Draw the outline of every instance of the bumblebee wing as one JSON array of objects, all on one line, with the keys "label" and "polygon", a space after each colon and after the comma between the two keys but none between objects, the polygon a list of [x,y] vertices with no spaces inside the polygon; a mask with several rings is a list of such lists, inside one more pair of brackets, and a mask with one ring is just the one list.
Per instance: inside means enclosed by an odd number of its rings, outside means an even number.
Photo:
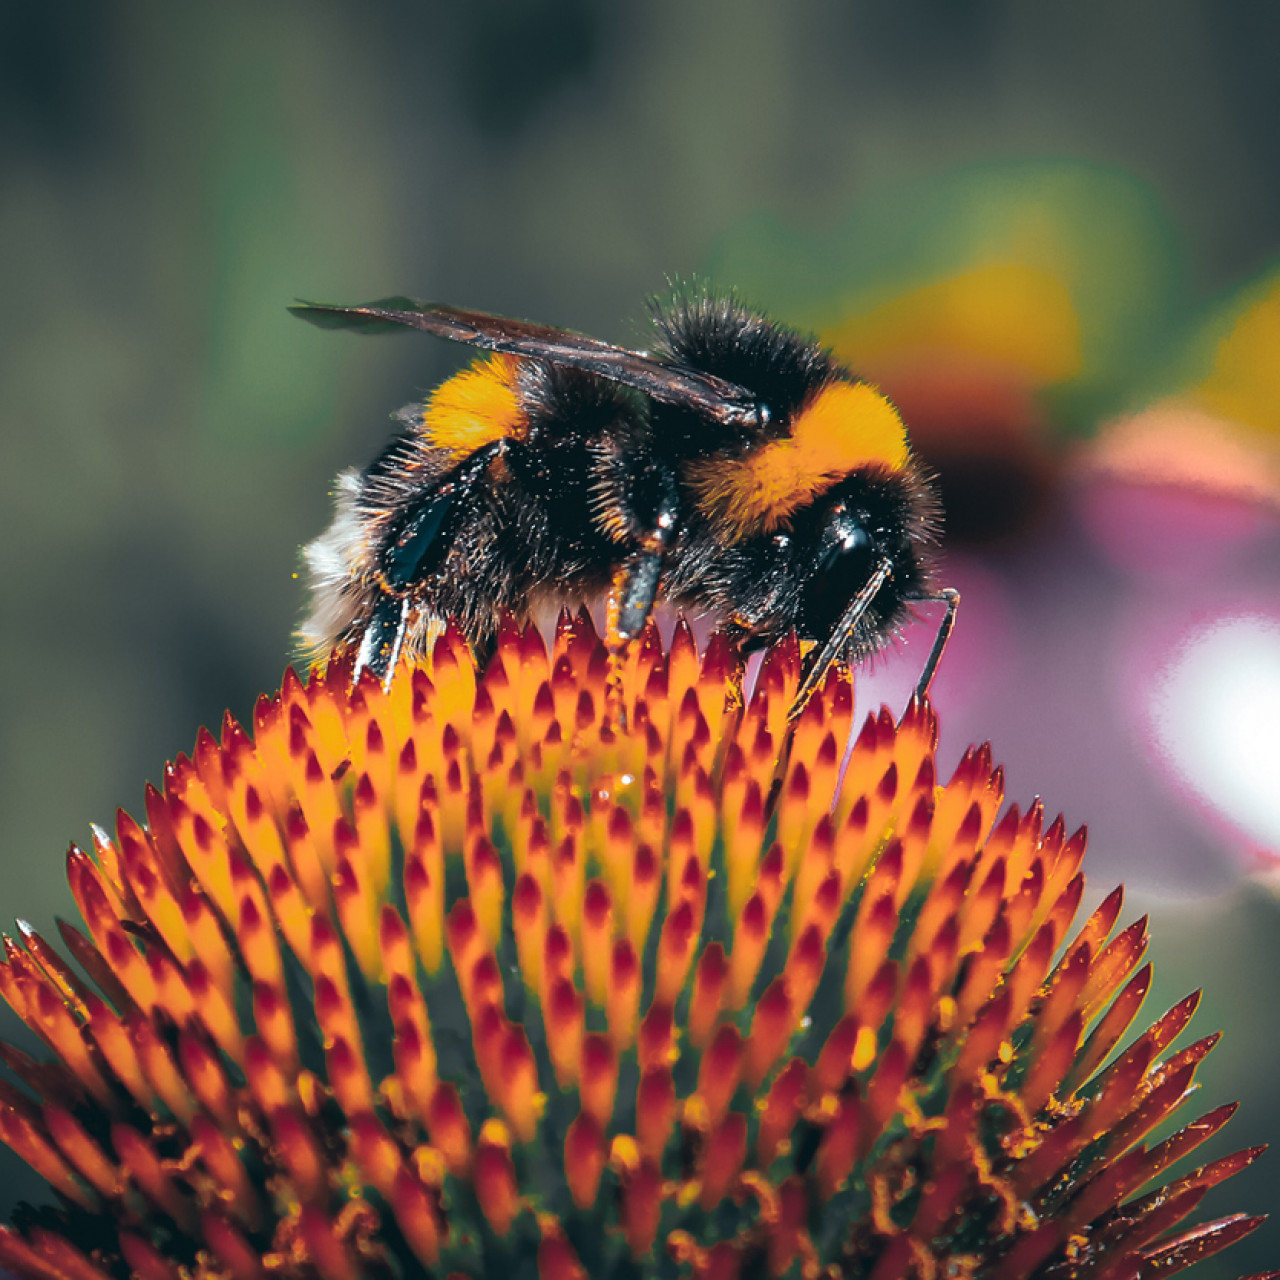
[{"label": "bumblebee wing", "polygon": [[303,302],[289,308],[292,313],[322,328],[343,328],[372,333],[407,327],[485,349],[580,368],[602,378],[628,386],[657,401],[696,412],[722,425],[762,429],[768,413],[749,390],[714,376],[674,365],[572,331],[399,297],[352,306]]}]

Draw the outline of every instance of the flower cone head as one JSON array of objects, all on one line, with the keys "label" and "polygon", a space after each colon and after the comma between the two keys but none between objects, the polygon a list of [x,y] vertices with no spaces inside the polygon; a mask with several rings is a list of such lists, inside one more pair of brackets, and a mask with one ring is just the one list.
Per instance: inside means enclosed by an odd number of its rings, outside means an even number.
[{"label": "flower cone head", "polygon": [[480,678],[456,632],[441,637],[430,668],[400,668],[386,690],[339,662],[258,702],[251,731],[229,719],[147,791],[145,825],[125,816],[67,862],[85,928],[62,928],[76,968],[31,929],[6,944],[0,991],[56,1055],[41,1063],[6,1047],[0,1135],[54,1187],[58,1206],[22,1212],[0,1236],[0,1263],[37,1278],[176,1277],[539,1276],[854,1277],[1131,1277],[1173,1274],[1257,1226],[1243,1216],[1186,1228],[1200,1196],[1258,1154],[1247,1150],[1168,1180],[1164,1172],[1227,1121],[1223,1107],[1156,1143],[1148,1135],[1181,1105],[1213,1037],[1173,1049],[1197,1002],[1189,997],[1116,1054],[1149,985],[1143,922],[1116,931],[1118,890],[1075,932],[1084,841],[1034,807],[1001,816],[1002,776],[985,748],[971,750],[945,786],[934,775],[935,724],[927,705],[865,721],[840,780],[853,709],[849,674],[834,671],[791,730],[786,719],[801,668],[794,641],[772,649],[745,704],[730,650],[715,637],[701,658],[683,624],[666,652],[651,628],[616,675],[587,620],[562,618],[550,654],[537,633],[508,628]]}]

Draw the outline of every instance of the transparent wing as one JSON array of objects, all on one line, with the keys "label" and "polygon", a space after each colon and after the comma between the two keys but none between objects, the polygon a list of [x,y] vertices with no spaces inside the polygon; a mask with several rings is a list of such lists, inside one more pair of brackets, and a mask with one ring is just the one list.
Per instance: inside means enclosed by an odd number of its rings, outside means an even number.
[{"label": "transparent wing", "polygon": [[656,401],[694,411],[722,425],[742,427],[755,432],[764,428],[767,414],[749,390],[712,375],[677,366],[567,330],[399,297],[350,306],[303,302],[289,308],[292,313],[322,328],[340,328],[372,333],[407,327],[485,349],[582,369],[603,378],[637,390]]}]

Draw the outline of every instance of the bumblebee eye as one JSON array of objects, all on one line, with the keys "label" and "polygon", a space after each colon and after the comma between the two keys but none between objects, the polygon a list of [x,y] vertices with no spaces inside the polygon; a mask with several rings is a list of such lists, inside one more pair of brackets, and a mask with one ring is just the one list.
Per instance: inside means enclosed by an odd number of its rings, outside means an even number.
[{"label": "bumblebee eye", "polygon": [[829,636],[848,604],[868,582],[876,559],[870,535],[861,525],[843,522],[834,539],[821,553],[802,591],[799,624],[801,632],[805,637],[821,639]]}]

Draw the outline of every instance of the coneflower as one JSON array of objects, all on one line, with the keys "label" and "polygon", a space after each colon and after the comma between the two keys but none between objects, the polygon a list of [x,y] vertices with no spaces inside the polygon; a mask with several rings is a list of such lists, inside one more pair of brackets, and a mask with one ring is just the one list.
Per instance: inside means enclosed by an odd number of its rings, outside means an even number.
[{"label": "coneflower", "polygon": [[401,668],[387,692],[367,678],[352,692],[343,663],[258,700],[251,732],[229,718],[146,792],[146,825],[126,816],[67,857],[70,885],[89,932],[60,926],[77,971],[29,927],[6,943],[0,991],[56,1056],[49,1062],[2,1050],[20,1086],[0,1089],[0,1136],[53,1186],[58,1206],[22,1210],[0,1237],[0,1263],[39,1280],[393,1276],[762,1278],[1149,1277],[1171,1275],[1248,1234],[1261,1220],[1240,1215],[1185,1228],[1204,1192],[1256,1158],[1250,1148],[1162,1182],[1169,1168],[1221,1128],[1235,1108],[1221,1106],[1150,1146],[1146,1138],[1182,1104],[1215,1035],[1173,1049],[1198,1001],[1190,995],[1119,1051],[1150,984],[1143,920],[1117,931],[1119,889],[1072,934],[1083,890],[1084,833],[1003,804],[1003,781],[987,747],[971,749],[946,784],[934,775],[935,720],[927,705],[865,721],[841,778],[853,707],[849,674],[835,671],[807,707],[779,764],[801,661],[794,642],[772,649],[744,706],[729,651],[714,637],[701,659],[682,624],[667,654],[652,628],[625,664],[622,728],[604,649],[586,619],[562,619],[550,655],[537,633],[507,630],[481,679],[453,631],[438,642],[430,670]]}]

